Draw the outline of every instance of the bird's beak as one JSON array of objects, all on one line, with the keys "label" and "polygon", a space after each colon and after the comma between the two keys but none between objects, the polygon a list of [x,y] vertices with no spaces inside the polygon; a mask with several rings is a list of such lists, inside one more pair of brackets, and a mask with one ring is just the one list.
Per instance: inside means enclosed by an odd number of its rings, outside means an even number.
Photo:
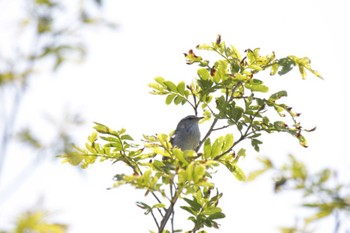
[{"label": "bird's beak", "polygon": [[197,117],[198,122],[199,121],[205,117]]}]

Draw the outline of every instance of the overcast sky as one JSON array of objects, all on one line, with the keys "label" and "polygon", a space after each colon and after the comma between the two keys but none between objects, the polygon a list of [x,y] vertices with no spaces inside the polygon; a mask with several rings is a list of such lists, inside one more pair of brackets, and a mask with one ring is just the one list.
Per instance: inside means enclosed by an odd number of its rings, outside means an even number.
[{"label": "overcast sky", "polygon": [[[348,129],[349,85],[348,59],[350,37],[348,32],[350,19],[349,8],[345,0],[297,0],[291,1],[271,0],[225,1],[215,0],[174,1],[148,0],[111,1],[106,2],[105,14],[120,25],[116,32],[98,29],[88,35],[90,50],[86,63],[79,65],[68,65],[52,78],[39,78],[30,86],[28,102],[35,102],[22,111],[31,113],[28,120],[40,126],[37,120],[42,111],[60,115],[67,106],[83,114],[88,123],[77,135],[82,145],[91,131],[92,121],[100,122],[116,129],[124,127],[136,138],[140,138],[142,134],[169,133],[181,118],[192,113],[189,107],[166,105],[163,97],[149,95],[147,85],[158,75],[176,82],[183,80],[190,83],[196,75],[196,66],[186,66],[183,53],[201,43],[211,43],[219,33],[226,43],[235,45],[242,52],[248,48],[261,48],[263,54],[275,51],[277,58],[288,55],[307,56],[312,60],[312,66],[321,73],[325,81],[308,74],[307,80],[302,80],[297,71],[282,77],[265,77],[274,90],[288,90],[288,101],[296,111],[302,112],[301,120],[309,129],[317,125],[317,130],[307,135],[309,148],[301,148],[295,139],[284,135],[268,135],[260,153],[249,149],[248,157],[241,162],[241,166],[248,169],[258,155],[269,156],[279,162],[284,162],[290,152],[310,165],[313,170],[329,166],[349,175]],[[0,225],[7,225],[21,210],[35,206],[39,197],[43,197],[43,205],[54,211],[58,219],[71,225],[69,233],[96,232],[145,232],[149,229],[155,229],[152,219],[135,206],[135,201],[144,200],[143,192],[124,187],[109,191],[105,190],[113,183],[111,179],[117,168],[106,164],[93,166],[82,175],[69,165],[59,165],[50,161],[43,164],[15,194],[0,204]],[[222,230],[208,232],[277,232],[277,226],[292,225],[298,212],[294,205],[300,201],[298,195],[274,196],[269,177],[261,178],[254,184],[241,184],[226,171],[220,171],[215,178],[219,188],[224,193],[222,204],[226,219],[219,221]],[[23,163],[29,162],[30,158],[23,159],[20,154],[8,159],[6,166],[9,177],[14,176]],[[316,230],[321,233],[331,232],[333,222],[327,222],[326,226]],[[185,220],[188,216],[179,214],[179,221]],[[206,125],[200,127],[205,130]]]}]

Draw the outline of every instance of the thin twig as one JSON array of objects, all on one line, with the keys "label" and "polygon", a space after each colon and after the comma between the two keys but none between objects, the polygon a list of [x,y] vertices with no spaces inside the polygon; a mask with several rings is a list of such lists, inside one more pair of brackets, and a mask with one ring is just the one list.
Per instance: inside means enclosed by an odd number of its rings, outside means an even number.
[{"label": "thin twig", "polygon": [[[152,191],[151,193],[158,202],[160,205],[162,203],[155,193]],[[163,216],[164,218],[164,215],[160,209],[158,207],[157,209],[158,211],[162,218]]]},{"label": "thin twig", "polygon": [[159,224],[152,210],[150,212],[157,226],[158,231],[160,228]]},{"label": "thin twig", "polygon": [[194,93],[192,88],[188,85],[187,86],[187,87],[191,92],[193,98],[194,104],[194,105],[189,101],[188,101],[193,108],[195,112],[196,117],[198,113],[197,109],[198,107],[197,98],[196,100],[196,95]]},{"label": "thin twig", "polygon": [[215,131],[219,130],[230,127],[230,125],[226,125],[218,128],[216,128],[211,131]]},{"label": "thin twig", "polygon": [[209,137],[215,126],[218,121],[218,120],[216,117],[213,122],[208,131],[204,137],[200,142],[196,150],[197,153],[198,151],[206,139]]},{"label": "thin twig", "polygon": [[[172,233],[174,233],[174,219],[175,215],[174,208],[172,209],[171,220],[171,225]],[[170,183],[170,194],[172,198],[173,195],[173,186],[171,181]],[[176,187],[175,188],[176,190]]]},{"label": "thin twig", "polygon": [[161,222],[161,224],[158,232],[161,233],[162,233],[170,217],[173,212],[173,210],[174,206],[180,195],[181,191],[182,190],[177,190],[177,191],[172,198],[170,202],[170,205],[165,214]]}]

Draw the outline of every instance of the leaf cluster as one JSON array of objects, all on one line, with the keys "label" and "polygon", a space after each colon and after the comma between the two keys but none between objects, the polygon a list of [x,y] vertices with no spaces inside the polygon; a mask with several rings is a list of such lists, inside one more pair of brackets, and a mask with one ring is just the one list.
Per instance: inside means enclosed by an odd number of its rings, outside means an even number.
[{"label": "leaf cluster", "polygon": [[[210,132],[225,128],[232,128],[231,132],[237,132],[241,136],[236,140],[236,144],[245,139],[250,139],[252,145],[257,152],[262,142],[257,139],[262,133],[285,132],[296,138],[302,146],[307,147],[307,142],[305,138],[302,134],[303,131],[313,131],[304,129],[296,118],[301,114],[292,110],[292,107],[280,102],[282,98],[287,97],[287,91],[283,90],[265,96],[270,91],[261,78],[260,72],[270,70],[270,76],[277,75],[284,75],[291,71],[294,66],[298,67],[302,77],[305,78],[305,68],[321,79],[320,73],[310,68],[310,60],[307,58],[299,58],[295,56],[290,56],[283,58],[276,58],[274,53],[267,55],[260,55],[260,49],[247,49],[243,55],[233,46],[226,46],[219,35],[216,41],[209,45],[205,44],[195,47],[199,50],[204,50],[218,54],[220,58],[212,63],[197,55],[192,50],[184,54],[188,64],[192,65],[195,64],[199,66],[195,81],[187,85],[182,81],[177,84],[160,77],[155,78],[155,83],[148,84],[152,88],[151,94],[166,96],[165,101],[168,105],[172,103],[176,105],[182,104],[189,104],[197,115],[200,110],[203,111],[206,120],[214,119]],[[280,119],[271,118],[272,113],[276,113]],[[217,123],[222,123],[220,127],[216,127]]]},{"label": "leaf cluster", "polygon": [[[317,72],[311,69],[309,60],[293,56],[277,59],[274,53],[264,56],[259,53],[259,49],[247,49],[243,57],[234,46],[226,46],[219,35],[217,40],[210,45],[200,45],[195,48],[220,55],[219,59],[213,62],[204,59],[192,50],[184,54],[188,65],[195,64],[199,66],[196,79],[189,85],[182,81],[177,84],[161,77],[156,77],[154,83],[149,84],[152,94],[165,96],[165,103],[179,105],[189,104],[193,109],[195,115],[203,112],[204,117],[203,121],[211,121],[211,125],[201,140],[197,150],[188,150],[184,151],[171,145],[170,140],[171,135],[162,133],[153,136],[144,135],[141,143],[137,144],[129,134],[123,129],[116,131],[100,123],[95,123],[94,131],[88,138],[85,148],[76,147],[76,151],[62,155],[63,161],[85,168],[97,161],[121,162],[132,170],[129,174],[119,173],[115,175],[114,187],[127,184],[139,189],[145,190],[145,195],[152,195],[156,202],[151,204],[140,202],[136,203],[145,213],[151,215],[157,227],[157,233],[181,231],[174,228],[174,207],[179,198],[186,203],[182,208],[190,214],[189,220],[193,222],[193,228],[187,232],[205,232],[202,228],[219,228],[217,220],[225,216],[218,205],[219,199],[223,196],[212,181],[212,177],[220,166],[227,168],[236,179],[242,181],[248,180],[245,173],[238,165],[239,160],[246,155],[246,148],[237,148],[238,143],[244,140],[250,140],[251,144],[257,152],[263,142],[258,139],[264,133],[285,132],[296,138],[302,146],[307,147],[307,142],[302,133],[306,131],[297,120],[299,113],[294,112],[290,106],[279,101],[287,95],[287,91],[283,90],[267,95],[269,89],[261,79],[257,77],[259,73],[266,70],[270,71],[270,75],[285,75],[296,65],[304,78],[304,68],[321,78]],[[212,132],[225,129],[229,132],[214,139],[210,137]],[[276,113],[274,118],[269,115],[268,111]],[[166,226],[170,220],[171,228],[167,231]]]},{"label": "leaf cluster", "polygon": [[63,233],[67,232],[67,226],[63,224],[55,223],[51,222],[49,219],[49,214],[45,211],[41,210],[37,210],[35,211],[31,211],[25,212],[18,216],[18,217],[15,224],[15,228],[10,231],[0,231],[0,232],[5,233],[20,233],[27,232],[46,233],[50,232],[51,233]]},{"label": "leaf cluster", "polygon": [[303,197],[301,205],[303,207],[312,210],[313,213],[303,218],[303,222],[302,227],[298,226],[292,227],[285,227],[281,228],[281,232],[306,232],[312,224],[319,220],[329,217],[333,217],[335,220],[335,232],[338,232],[342,215],[345,220],[350,213],[350,183],[342,183],[338,181],[336,171],[326,168],[311,174],[308,168],[303,162],[292,155],[289,155],[288,161],[281,166],[275,166],[269,158],[260,158],[260,161],[263,166],[261,169],[254,171],[248,176],[251,180],[268,171],[273,171],[274,175],[273,181],[274,183],[274,192],[279,193],[282,191],[292,191],[301,193]]}]

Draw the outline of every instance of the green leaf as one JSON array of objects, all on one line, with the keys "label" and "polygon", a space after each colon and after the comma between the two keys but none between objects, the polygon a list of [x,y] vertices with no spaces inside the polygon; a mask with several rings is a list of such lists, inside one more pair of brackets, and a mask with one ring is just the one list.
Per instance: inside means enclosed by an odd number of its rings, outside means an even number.
[{"label": "green leaf", "polygon": [[178,148],[174,148],[172,151],[173,155],[181,162],[186,165],[188,165],[188,161],[185,159],[183,151],[180,151],[182,150]]},{"label": "green leaf", "polygon": [[226,151],[230,149],[232,146],[234,142],[234,139],[233,134],[227,134],[224,139],[223,144],[222,151]]},{"label": "green leaf", "polygon": [[226,60],[220,60],[216,62],[215,66],[216,70],[214,74],[213,81],[216,83],[220,83],[218,82],[226,80],[227,66],[228,64]]},{"label": "green leaf", "polygon": [[258,152],[259,152],[260,148],[259,147],[260,143],[261,145],[262,143],[263,142],[257,139],[253,139],[252,138],[251,143],[254,149]]},{"label": "green leaf", "polygon": [[240,181],[246,181],[247,177],[246,179],[246,176],[241,168],[236,165],[234,171],[232,172],[236,178]]},{"label": "green leaf", "polygon": [[243,159],[246,155],[246,149],[242,148],[238,151],[237,156],[238,157],[243,157]]},{"label": "green leaf", "polygon": [[245,87],[253,91],[266,93],[267,91],[268,93],[269,89],[267,86],[263,85],[258,85],[249,83],[245,83]]},{"label": "green leaf", "polygon": [[196,183],[197,182],[201,181],[206,173],[206,169],[204,165],[200,164],[196,164],[194,168],[193,175],[193,179]]},{"label": "green leaf", "polygon": [[278,63],[276,63],[271,66],[271,70],[270,74],[271,76],[276,74],[280,66]]},{"label": "green leaf", "polygon": [[184,104],[182,103],[185,99],[181,96],[177,95],[174,100],[174,104],[177,105],[181,103]]},{"label": "green leaf", "polygon": [[225,218],[225,214],[221,212],[217,212],[215,213],[214,213],[208,216],[208,217],[210,220],[219,219]]},{"label": "green leaf", "polygon": [[169,81],[164,81],[164,83],[168,88],[170,90],[176,93],[178,92],[177,89],[177,87],[173,82]]},{"label": "green leaf", "polygon": [[209,71],[208,70],[204,68],[201,68],[197,70],[197,73],[199,77],[203,80],[208,80],[210,77]]},{"label": "green leaf", "polygon": [[240,121],[239,120],[242,116],[244,112],[244,109],[238,106],[235,106],[231,108],[230,117],[236,122]]},{"label": "green leaf", "polygon": [[186,171],[187,180],[190,181],[194,180],[193,175],[194,168],[195,166],[195,162],[193,161],[187,166]]},{"label": "green leaf", "polygon": [[108,127],[102,124],[95,122],[94,121],[95,125],[93,128],[98,132],[104,134],[108,133],[109,131]]},{"label": "green leaf", "polygon": [[169,94],[166,98],[166,102],[165,100],[166,104],[167,105],[171,104],[171,103],[175,97],[177,95],[175,94]]},{"label": "green leaf", "polygon": [[207,138],[204,143],[204,157],[206,158],[210,158],[211,156],[211,142],[210,138]]},{"label": "green leaf", "polygon": [[166,204],[160,203],[158,203],[154,205],[153,204],[152,209],[157,208],[158,209],[167,207],[164,205]]},{"label": "green leaf", "polygon": [[235,162],[225,161],[225,160],[223,161],[219,161],[224,165],[225,165],[228,170],[240,181],[246,181],[246,179],[247,179],[245,174],[244,174],[243,170],[236,165]]},{"label": "green leaf", "polygon": [[165,79],[162,77],[156,77],[155,80],[156,82],[164,86],[165,84],[164,83]]},{"label": "green leaf", "polygon": [[201,210],[202,206],[194,197],[193,200],[186,198],[183,199],[190,205],[190,206],[195,212],[199,212]]},{"label": "green leaf", "polygon": [[283,90],[278,92],[277,92],[271,95],[268,100],[274,102],[274,101],[279,99],[283,97],[287,97],[287,91]]},{"label": "green leaf", "polygon": [[221,212],[222,211],[220,207],[208,207],[206,208],[201,212],[206,215],[210,215]]},{"label": "green leaf", "polygon": [[199,44],[201,45],[197,45],[196,48],[199,50],[213,50],[212,46],[207,44]]},{"label": "green leaf", "polygon": [[285,58],[279,59],[277,63],[281,67],[283,68],[278,72],[279,75],[283,75],[287,73],[293,69],[293,68],[296,64],[291,58],[287,57]]},{"label": "green leaf", "polygon": [[222,153],[223,140],[223,136],[221,136],[217,138],[214,142],[211,149],[211,158],[214,158]]},{"label": "green leaf", "polygon": [[193,208],[186,206],[180,206],[180,208],[181,208],[193,215],[196,215],[197,214],[197,210],[196,212]]},{"label": "green leaf", "polygon": [[125,134],[121,136],[121,139],[124,140],[129,140],[133,141],[134,140],[130,135],[126,134]]},{"label": "green leaf", "polygon": [[88,135],[88,141],[92,143],[94,143],[97,139],[98,135],[97,132],[93,132],[89,137]]},{"label": "green leaf", "polygon": [[304,147],[307,148],[308,146],[308,145],[307,141],[305,137],[301,135],[298,135],[297,137],[299,141],[299,144]]},{"label": "green leaf", "polygon": [[182,94],[180,95],[185,95],[185,84],[183,81],[181,82],[177,85],[177,89],[178,93]]}]

